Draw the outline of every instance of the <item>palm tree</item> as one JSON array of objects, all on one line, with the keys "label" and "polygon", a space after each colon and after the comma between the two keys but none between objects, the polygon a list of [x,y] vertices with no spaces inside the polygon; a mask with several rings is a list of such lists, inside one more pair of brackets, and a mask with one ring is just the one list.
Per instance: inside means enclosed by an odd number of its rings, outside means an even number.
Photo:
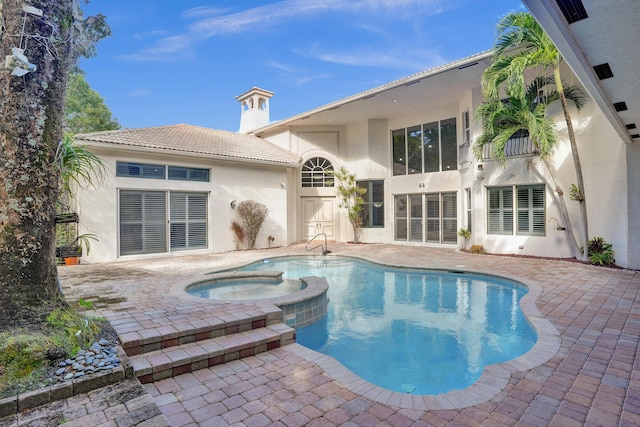
[{"label": "palm tree", "polygon": [[[482,159],[485,151],[485,147],[490,146],[491,158],[498,160],[503,166],[506,161],[505,147],[514,134],[523,131],[528,134],[535,148],[535,152],[540,158],[549,172],[566,229],[571,252],[575,255],[579,253],[579,248],[570,222],[567,208],[563,197],[564,193],[560,186],[556,171],[549,158],[557,146],[556,132],[554,124],[546,114],[548,105],[558,100],[560,94],[555,90],[546,88],[554,84],[554,79],[546,76],[541,76],[534,79],[525,89],[524,94],[520,93],[515,88],[507,87],[507,98],[502,100],[490,99],[483,103],[476,112],[477,119],[481,119],[483,124],[483,133],[476,141],[473,147],[474,153],[478,159]],[[565,89],[565,97],[579,109],[584,105],[586,98],[583,91],[576,87],[570,86]]]},{"label": "palm tree", "polygon": [[[560,65],[563,59],[559,52],[549,37],[531,15],[525,12],[516,12],[507,15],[498,22],[497,29],[497,35],[493,62],[485,71],[482,78],[482,86],[484,95],[489,99],[499,99],[499,94],[502,87],[509,87],[512,94],[525,92],[525,70],[538,68],[552,69],[554,82],[558,98],[561,103],[567,128],[576,174],[577,184],[571,194],[571,198],[579,202],[580,214],[582,225],[582,247],[587,249],[588,235],[588,225],[583,175],[570,113],[567,101],[567,92],[560,77]],[[587,255],[584,250],[580,257],[585,260]]]}]

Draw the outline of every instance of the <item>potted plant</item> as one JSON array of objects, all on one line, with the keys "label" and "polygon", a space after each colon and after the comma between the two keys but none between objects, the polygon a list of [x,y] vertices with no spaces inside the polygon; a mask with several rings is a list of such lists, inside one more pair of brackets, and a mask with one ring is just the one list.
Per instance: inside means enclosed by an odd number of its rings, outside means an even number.
[{"label": "potted plant", "polygon": [[75,265],[79,264],[79,259],[83,254],[83,249],[87,248],[85,253],[89,254],[90,250],[90,241],[93,240],[98,241],[96,234],[85,234],[79,235],[71,241],[56,248],[56,257],[61,258],[66,265]]}]

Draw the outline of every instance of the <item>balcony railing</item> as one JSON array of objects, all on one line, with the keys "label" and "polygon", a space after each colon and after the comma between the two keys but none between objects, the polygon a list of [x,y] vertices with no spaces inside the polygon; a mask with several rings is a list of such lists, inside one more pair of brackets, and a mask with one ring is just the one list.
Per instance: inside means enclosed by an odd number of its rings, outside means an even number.
[{"label": "balcony railing", "polygon": [[[521,137],[515,137],[508,140],[505,146],[505,157],[510,157],[528,155],[535,154],[537,150],[534,144],[529,136],[523,136]],[[491,153],[491,145],[487,144],[484,148],[483,153],[483,158],[487,160],[492,158]]]}]

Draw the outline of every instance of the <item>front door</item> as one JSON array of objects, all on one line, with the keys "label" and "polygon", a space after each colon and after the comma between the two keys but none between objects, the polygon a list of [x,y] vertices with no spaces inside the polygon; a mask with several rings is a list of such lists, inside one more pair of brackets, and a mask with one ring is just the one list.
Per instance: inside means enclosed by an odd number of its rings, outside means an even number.
[{"label": "front door", "polygon": [[334,215],[335,197],[302,197],[303,211],[303,231],[305,240],[308,240],[321,233],[326,233],[327,239],[331,240],[335,239],[335,220]]}]

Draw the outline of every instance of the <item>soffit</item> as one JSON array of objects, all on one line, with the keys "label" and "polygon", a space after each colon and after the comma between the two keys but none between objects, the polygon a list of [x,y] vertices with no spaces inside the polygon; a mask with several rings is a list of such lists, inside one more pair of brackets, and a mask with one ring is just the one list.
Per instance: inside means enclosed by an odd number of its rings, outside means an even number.
[{"label": "soffit", "polygon": [[[522,0],[554,42],[565,59],[583,85],[607,116],[625,142],[640,142],[640,136],[631,137],[640,134],[640,57],[637,50],[640,42],[640,0],[582,0],[588,18],[568,24],[556,1],[542,0]],[[610,78],[599,80],[592,66],[609,63],[614,76]],[[628,109],[624,111],[616,111],[612,104],[624,102]],[[636,124],[636,129],[627,129],[626,125]]]},{"label": "soffit", "polygon": [[483,53],[421,72],[317,108],[277,122],[251,132],[257,136],[285,126],[342,125],[370,119],[390,119],[423,112],[440,106],[458,102],[470,89],[479,88],[482,72],[490,64],[491,52],[487,51]]}]

